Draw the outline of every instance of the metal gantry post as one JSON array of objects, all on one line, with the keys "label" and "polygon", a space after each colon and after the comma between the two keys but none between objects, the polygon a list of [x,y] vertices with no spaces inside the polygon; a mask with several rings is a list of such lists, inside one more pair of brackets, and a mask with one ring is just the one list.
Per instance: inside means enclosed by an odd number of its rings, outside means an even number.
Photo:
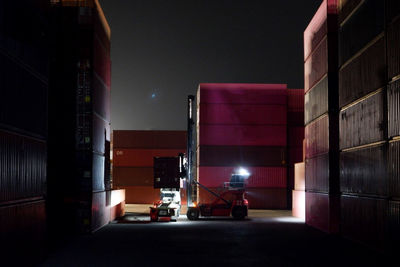
[{"label": "metal gantry post", "polygon": [[187,122],[187,204],[189,208],[192,204],[192,196],[193,190],[192,186],[193,176],[192,172],[193,166],[193,134],[194,118],[193,120],[194,112],[194,104],[195,96],[193,95],[189,95],[188,97]]}]

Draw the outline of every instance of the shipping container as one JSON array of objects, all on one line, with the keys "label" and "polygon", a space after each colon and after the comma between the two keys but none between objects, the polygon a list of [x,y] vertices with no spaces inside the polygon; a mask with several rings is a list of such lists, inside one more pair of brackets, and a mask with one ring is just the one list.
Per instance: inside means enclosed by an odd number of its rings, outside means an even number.
[{"label": "shipping container", "polygon": [[339,24],[342,24],[346,19],[354,10],[362,1],[363,0],[339,0],[338,2]]},{"label": "shipping container", "polygon": [[397,140],[399,141],[389,143],[388,169],[389,183],[388,181],[389,188],[388,186],[389,191],[388,192],[390,197],[400,198],[400,140]]},{"label": "shipping container", "polygon": [[305,220],[305,193],[306,195],[305,191],[299,190],[301,191],[295,190],[293,190],[292,193],[292,197],[293,201],[292,206],[292,216]]},{"label": "shipping container", "polygon": [[386,33],[387,51],[387,77],[389,81],[396,76],[400,74],[400,52],[398,48],[400,44],[400,20],[398,19],[393,22],[394,23],[388,24]]},{"label": "shipping container", "polygon": [[304,126],[304,111],[288,111],[287,114],[287,125],[290,126]]},{"label": "shipping container", "polygon": [[287,110],[289,111],[293,111],[304,112],[304,89],[288,89],[287,91],[288,95],[288,99]]},{"label": "shipping container", "polygon": [[[284,167],[246,167],[250,175],[246,181],[246,188],[260,187],[283,188],[287,188],[287,169]],[[225,183],[229,182],[232,174],[238,167],[198,167],[198,174],[197,178],[200,183],[207,187],[223,187]]]},{"label": "shipping container", "polygon": [[262,125],[266,124],[271,125],[285,125],[287,121],[286,105],[257,105],[235,104],[222,104],[204,103],[200,103],[199,112],[200,110],[199,124],[202,125],[209,124],[232,125]]},{"label": "shipping container", "polygon": [[378,195],[383,197],[387,195],[388,184],[387,163],[387,147],[385,143],[384,145],[375,146],[343,152],[340,153],[340,182],[341,192],[346,193],[354,193],[358,195]]},{"label": "shipping container", "polygon": [[328,99],[329,101],[328,92],[328,76],[325,76],[322,80],[318,82],[315,86],[306,93],[305,98],[305,109],[304,118],[305,124],[307,124],[324,114],[328,112]]},{"label": "shipping container", "polygon": [[308,191],[321,192],[328,193],[330,190],[330,182],[335,179],[339,180],[339,177],[330,176],[330,169],[329,154],[323,154],[312,158],[306,159],[305,164],[305,189]]},{"label": "shipping container", "polygon": [[325,115],[305,126],[305,158],[311,158],[323,154],[327,153],[329,150],[329,115]]},{"label": "shipping container", "polygon": [[234,146],[286,146],[286,138],[287,130],[286,125],[281,126],[269,125],[246,125],[242,126],[236,125],[201,125],[199,130],[198,145],[211,145]]},{"label": "shipping container", "polygon": [[386,7],[386,18],[389,23],[399,18],[400,12],[400,2],[396,0],[387,0]]},{"label": "shipping container", "polygon": [[304,78],[305,84],[305,92],[307,92],[319,81],[324,77],[324,75],[328,73],[328,40],[326,36],[306,60],[304,67],[305,74]]},{"label": "shipping container", "polygon": [[340,209],[340,200],[339,196],[331,195],[327,194],[310,192],[306,192],[306,224],[325,232],[335,234],[339,233]]},{"label": "shipping container", "polygon": [[202,83],[199,86],[197,99],[198,103],[230,104],[253,104],[276,105],[287,105],[287,84],[242,84],[238,83],[232,84],[220,83],[222,84]]},{"label": "shipping container", "polygon": [[153,131],[119,130],[113,130],[113,149],[118,148],[157,149],[186,149],[187,142],[186,131]]},{"label": "shipping container", "polygon": [[304,137],[304,132],[305,130],[303,126],[297,126],[293,127],[288,126],[287,131],[288,129],[288,146],[291,147],[295,147],[302,146],[303,141]]},{"label": "shipping container", "polygon": [[341,234],[345,237],[365,244],[371,247],[378,248],[383,248],[386,208],[388,204],[386,199],[372,198],[368,198],[353,196],[341,195]]},{"label": "shipping container", "polygon": [[160,189],[155,189],[151,186],[119,186],[115,188],[118,189],[125,189],[125,200],[126,204],[152,204],[157,201],[160,200]]},{"label": "shipping container", "polygon": [[384,31],[384,1],[380,0],[365,0],[361,6],[341,25],[339,32],[339,65],[341,66],[344,64],[360,50],[376,37]]},{"label": "shipping container", "polygon": [[153,167],[153,157],[175,157],[182,153],[187,152],[183,149],[126,149],[114,148],[113,153],[113,166],[120,167]]},{"label": "shipping container", "polygon": [[400,202],[398,201],[390,201],[389,199],[388,203],[387,216],[387,237],[385,238],[387,242],[386,242],[388,250],[388,251],[397,253],[398,249],[399,249],[400,231]]},{"label": "shipping container", "polygon": [[294,189],[298,191],[304,191],[305,189],[305,163],[303,162],[299,162],[301,163],[296,163],[294,166]]},{"label": "shipping container", "polygon": [[303,148],[302,146],[298,146],[296,147],[288,147],[288,160],[287,162],[291,168],[294,164],[303,161]]},{"label": "shipping container", "polygon": [[92,232],[97,230],[110,222],[111,196],[111,191],[100,191],[98,192],[93,192],[92,196],[92,200],[91,225],[91,230]]},{"label": "shipping container", "polygon": [[153,182],[154,176],[153,171],[153,167],[117,167],[113,166],[113,185],[118,187],[119,186],[153,186]]},{"label": "shipping container", "polygon": [[360,55],[353,60],[339,71],[339,104],[341,108],[364,96],[372,92],[381,88],[385,85],[385,42],[383,37],[382,37],[369,47]]},{"label": "shipping container", "polygon": [[388,103],[388,133],[389,137],[391,137],[400,136],[400,80],[398,80],[388,85],[387,95]]},{"label": "shipping container", "polygon": [[197,161],[199,166],[281,166],[285,165],[287,161],[286,154],[286,147],[272,146],[198,146],[198,155]]},{"label": "shipping container", "polygon": [[344,149],[364,145],[384,140],[384,102],[383,104],[384,91],[381,90],[376,93],[349,107],[341,110],[339,123],[340,129],[340,149]]},{"label": "shipping container", "polygon": [[154,188],[173,188],[180,189],[180,181],[181,171],[184,172],[181,170],[183,162],[182,162],[180,157],[155,157],[154,160],[154,181],[153,179]]}]

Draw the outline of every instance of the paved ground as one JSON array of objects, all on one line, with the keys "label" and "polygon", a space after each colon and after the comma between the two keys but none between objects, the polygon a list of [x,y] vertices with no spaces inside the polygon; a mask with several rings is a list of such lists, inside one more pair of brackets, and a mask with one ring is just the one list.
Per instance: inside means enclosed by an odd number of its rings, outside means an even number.
[{"label": "paved ground", "polygon": [[72,239],[69,243],[51,254],[42,266],[218,266],[388,266],[389,264],[383,261],[383,256],[378,253],[353,242],[330,236],[305,225],[303,221],[292,217],[289,211],[251,211],[249,218],[243,221],[236,221],[229,218],[209,219],[204,219],[194,222],[189,221],[185,218],[180,218],[177,222],[161,223],[151,223],[147,222],[149,218],[137,213],[131,213],[125,218],[124,223],[112,223],[93,234]]}]

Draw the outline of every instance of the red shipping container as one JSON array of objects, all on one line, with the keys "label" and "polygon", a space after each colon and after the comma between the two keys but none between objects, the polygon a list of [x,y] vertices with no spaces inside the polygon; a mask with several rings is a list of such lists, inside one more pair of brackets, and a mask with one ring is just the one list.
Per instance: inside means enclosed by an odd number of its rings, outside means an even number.
[{"label": "red shipping container", "polygon": [[320,80],[324,77],[324,75],[328,73],[328,42],[326,38],[318,45],[315,51],[313,51],[309,58],[305,62],[304,68],[305,74],[304,78],[305,86],[305,92],[307,92]]},{"label": "red shipping container", "polygon": [[[247,181],[246,188],[258,187],[287,188],[287,169],[283,167],[250,167],[246,168],[249,172],[251,174]],[[229,182],[232,173],[235,171],[236,167],[198,167],[198,181],[205,186],[210,187],[222,187],[225,182]]]},{"label": "red shipping container", "polygon": [[306,158],[311,158],[318,155],[326,153],[329,151],[329,119],[328,115],[324,115],[324,116],[309,124],[305,128],[305,135],[306,145],[305,154]]},{"label": "red shipping container", "polygon": [[305,220],[305,191],[292,190],[292,200],[293,198],[292,207],[292,216]]},{"label": "red shipping container", "polygon": [[200,83],[197,98],[198,103],[211,103],[220,104],[224,103],[235,104],[256,104],[279,105],[287,105],[287,84],[242,84],[238,83],[232,84],[223,83],[219,84],[211,83]]},{"label": "red shipping container", "polygon": [[288,94],[288,111],[303,111],[304,113],[304,89],[289,89],[287,90]]},{"label": "red shipping container", "polygon": [[113,148],[135,148],[158,149],[177,149],[181,148],[184,149],[186,148],[187,138],[186,131],[147,131],[125,130],[114,130],[113,133]]},{"label": "red shipping container", "polygon": [[123,186],[119,187],[116,187],[116,189],[125,189],[125,202],[128,204],[152,204],[157,201],[160,200],[160,189],[155,189],[151,186]]},{"label": "red shipping container", "polygon": [[153,186],[154,178],[153,167],[119,167],[113,166],[113,184],[116,186]]},{"label": "red shipping container", "polygon": [[288,127],[288,146],[291,147],[291,146],[294,147],[302,146],[303,141],[305,133],[304,132],[305,130],[303,126],[299,126],[295,127]]},{"label": "red shipping container", "polygon": [[272,125],[285,125],[287,121],[286,105],[256,105],[234,104],[222,104],[200,103],[200,113],[199,124],[242,124],[261,125],[265,124]]},{"label": "red shipping container", "polygon": [[340,201],[339,196],[336,196],[327,194],[310,192],[306,192],[306,224],[328,233],[339,233],[340,209]]},{"label": "red shipping container", "polygon": [[179,155],[179,153],[183,153],[187,152],[183,149],[113,149],[113,165],[117,167],[152,167],[153,165],[154,157],[175,157]]},{"label": "red shipping container", "polygon": [[262,125],[258,126],[250,125],[245,126],[225,125],[200,125],[200,133],[198,145],[216,145],[239,146],[286,146],[286,126],[268,126]]}]

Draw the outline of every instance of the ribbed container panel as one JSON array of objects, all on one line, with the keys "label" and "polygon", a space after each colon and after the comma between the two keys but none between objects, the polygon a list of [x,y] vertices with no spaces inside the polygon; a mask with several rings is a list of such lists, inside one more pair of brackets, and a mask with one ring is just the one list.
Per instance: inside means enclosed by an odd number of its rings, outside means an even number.
[{"label": "ribbed container panel", "polygon": [[305,74],[305,92],[308,92],[317,82],[321,80],[324,75],[328,72],[328,43],[327,38],[324,38],[316,49],[305,62],[304,68]]},{"label": "ribbed container panel", "polygon": [[[111,82],[111,60],[110,49],[108,49],[104,45],[105,42],[102,42],[102,40],[96,36],[98,38],[94,38],[93,53],[94,54],[93,58],[93,62],[94,70],[97,76],[101,78],[105,85],[109,88],[110,88]],[[99,32],[96,33],[99,34]]]},{"label": "ribbed container panel", "polygon": [[393,197],[400,198],[400,141],[395,141],[397,142],[393,142],[389,143],[388,171],[389,179],[389,196]]},{"label": "ribbed container panel", "polygon": [[388,133],[389,137],[400,136],[400,80],[398,80],[388,85],[388,93],[387,91],[388,97],[387,95],[388,101]]},{"label": "ribbed container panel", "polygon": [[151,186],[119,186],[115,189],[125,189],[125,198],[126,204],[152,204],[157,201],[160,200],[160,189],[155,189]]},{"label": "ribbed container panel", "polygon": [[303,160],[303,146],[299,146],[295,147],[288,147],[288,161],[287,161],[292,168],[293,166],[293,164],[304,161]]},{"label": "ribbed container panel", "polygon": [[95,191],[101,191],[105,190],[105,157],[101,155],[93,153],[93,157],[92,174],[93,172],[92,179],[92,190]]},{"label": "ribbed container panel", "polygon": [[228,104],[253,104],[276,105],[287,105],[287,84],[242,84],[238,83],[232,84],[223,83],[219,84],[203,83],[199,87],[198,101],[201,103]]},{"label": "ribbed container panel", "polygon": [[399,245],[398,240],[400,240],[400,202],[398,201],[388,201],[387,223],[388,231],[390,234],[387,239],[388,239],[388,243],[392,251],[398,249]]},{"label": "ribbed container panel", "polygon": [[342,235],[350,239],[355,240],[376,248],[382,248],[383,244],[385,223],[385,216],[387,204],[387,200],[383,199],[358,197],[356,196],[351,196],[341,195],[341,231]]},{"label": "ribbed container panel", "polygon": [[200,125],[205,124],[216,124],[223,125],[227,124],[242,125],[261,125],[265,124],[272,125],[285,125],[287,122],[287,107],[284,105],[256,105],[234,104],[220,104],[200,103],[200,116],[199,121]]},{"label": "ribbed container panel", "polygon": [[306,93],[305,98],[305,107],[304,120],[306,124],[310,123],[313,120],[317,118],[327,112],[328,112],[328,75],[319,82],[310,90]]},{"label": "ribbed container panel", "polygon": [[384,30],[384,1],[378,0],[366,0],[359,9],[357,9],[353,15],[347,19],[347,20],[341,27],[339,33],[339,65],[342,65]]},{"label": "ribbed container panel", "polygon": [[353,11],[359,4],[362,0],[339,0],[338,3],[338,11],[339,23],[342,23]]},{"label": "ribbed container panel", "polygon": [[287,193],[288,193],[286,188],[247,188],[245,196],[249,203],[249,209],[287,209]]},{"label": "ribbed container panel", "polygon": [[110,117],[110,104],[111,90],[105,86],[103,82],[100,77],[94,75],[93,80],[93,108],[98,115],[100,117],[104,120],[109,122],[111,118]]},{"label": "ribbed container panel", "polygon": [[356,104],[340,112],[339,128],[340,130],[340,148],[344,149],[381,141],[384,139],[384,114],[383,95],[383,91],[371,96]]},{"label": "ribbed container panel", "polygon": [[306,158],[310,158],[329,152],[329,119],[328,115],[326,115],[309,124],[305,128],[305,141],[306,139],[305,148],[305,154]]},{"label": "ribbed container panel", "polygon": [[398,48],[400,45],[400,20],[397,19],[397,20],[387,26],[387,36],[386,34],[387,42],[387,67],[388,77],[389,81],[394,77],[400,74],[400,63],[399,65],[400,57],[400,52]]},{"label": "ribbed container panel", "polygon": [[385,42],[383,37],[378,40],[360,55],[339,71],[339,105],[342,107],[384,86],[385,84]]},{"label": "ribbed container panel", "polygon": [[185,149],[186,147],[187,138],[186,131],[148,131],[115,130],[113,133],[113,148],[128,148],[167,149],[175,149],[180,148]]},{"label": "ribbed container panel", "polygon": [[288,94],[288,102],[287,107],[288,111],[297,111],[304,112],[304,90],[302,89],[289,89],[287,90]]},{"label": "ribbed container panel", "polygon": [[346,193],[355,193],[359,195],[373,195],[386,196],[388,187],[387,160],[386,153],[387,155],[387,150],[386,145],[380,145],[378,146],[370,147],[357,150],[353,150],[340,153],[340,182],[341,192]]},{"label": "ribbed container panel", "polygon": [[306,192],[306,224],[328,233],[339,233],[339,211],[340,207],[339,202],[340,201],[339,197],[327,194],[318,193]]},{"label": "ribbed container panel", "polygon": [[0,203],[3,202],[14,200],[39,196],[43,196],[46,191],[46,163],[47,159],[46,142],[21,136],[2,131],[0,131]]},{"label": "ribbed container panel", "polygon": [[258,126],[250,125],[243,126],[233,125],[201,125],[200,128],[199,145],[212,145],[235,146],[286,146],[286,142],[287,130],[286,126],[256,125]]},{"label": "ribbed container panel", "polygon": [[314,191],[328,193],[329,191],[329,179],[334,179],[333,177],[329,178],[329,154],[325,154],[310,159],[306,159],[305,166],[305,187],[307,191]]},{"label": "ribbed container panel", "polygon": [[285,165],[287,160],[286,151],[286,147],[272,146],[198,146],[198,155],[197,161],[199,166],[281,166]]},{"label": "ribbed container panel", "polygon": [[116,186],[153,186],[154,176],[152,167],[113,167],[113,184]]},{"label": "ribbed container panel", "polygon": [[185,149],[113,149],[113,165],[117,167],[153,167],[153,157],[175,157],[179,155],[179,153],[185,153]]},{"label": "ribbed container panel", "polygon": [[[247,169],[251,175],[247,178],[246,185],[247,188],[260,187],[283,188],[287,188],[287,168],[281,167],[250,167],[245,169]],[[231,174],[235,172],[236,167],[198,167],[198,181],[203,185],[209,187],[223,187],[224,183],[230,181]]]},{"label": "ribbed container panel", "polygon": [[305,133],[305,128],[302,126],[290,127],[290,126],[286,129],[288,129],[288,145],[289,147],[293,147],[302,146],[303,141]]},{"label": "ribbed container panel", "polygon": [[111,191],[101,191],[99,192],[94,192],[92,196],[92,202],[91,227],[92,231],[94,231],[109,223],[110,221],[111,210],[110,201],[108,204],[107,201],[111,199]]},{"label": "ribbed container panel", "polygon": [[390,22],[398,16],[400,15],[400,2],[396,0],[387,0],[386,3],[387,8],[386,9],[386,18],[388,22]]}]

